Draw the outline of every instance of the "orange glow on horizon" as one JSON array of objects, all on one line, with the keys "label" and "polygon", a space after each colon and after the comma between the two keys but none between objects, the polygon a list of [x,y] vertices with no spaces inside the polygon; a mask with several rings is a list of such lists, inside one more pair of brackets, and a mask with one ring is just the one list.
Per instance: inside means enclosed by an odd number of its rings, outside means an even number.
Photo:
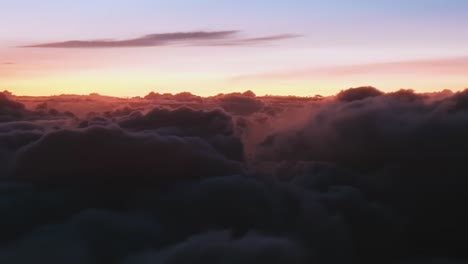
[{"label": "orange glow on horizon", "polygon": [[[311,69],[301,70],[291,66],[280,67],[276,65],[262,69],[261,64],[241,70],[242,60],[235,61],[235,67],[228,63],[221,65],[216,70],[209,62],[198,67],[196,63],[204,58],[198,57],[185,60],[167,57],[162,62],[147,61],[143,59],[144,54],[139,55],[140,60],[132,57],[130,53],[121,54],[115,51],[107,51],[103,53],[84,51],[68,53],[54,50],[28,51],[22,53],[15,51],[6,58],[8,62],[0,64],[0,90],[7,90],[17,95],[45,96],[65,94],[75,94],[86,95],[92,93],[121,97],[144,96],[150,92],[169,93],[189,92],[202,96],[211,96],[223,93],[242,92],[250,89],[260,96],[265,95],[296,96],[333,95],[340,91],[351,87],[372,86],[386,92],[402,89],[413,89],[419,92],[430,92],[448,89],[455,91],[462,90],[468,87],[468,77],[465,73],[468,69],[468,57],[461,57],[381,63],[327,66],[315,66]],[[166,56],[164,52],[157,55]],[[89,58],[90,54],[97,56]]]}]

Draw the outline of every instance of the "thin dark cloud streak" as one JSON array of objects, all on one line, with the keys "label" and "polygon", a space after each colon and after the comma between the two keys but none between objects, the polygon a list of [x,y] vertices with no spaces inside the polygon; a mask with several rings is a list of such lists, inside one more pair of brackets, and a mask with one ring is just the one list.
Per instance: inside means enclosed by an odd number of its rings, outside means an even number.
[{"label": "thin dark cloud streak", "polygon": [[250,38],[240,40],[239,42],[255,42],[272,41],[289,39],[302,37],[302,35],[294,34],[280,34],[276,35],[268,36],[264,37]]},{"label": "thin dark cloud streak", "polygon": [[169,46],[177,45],[190,46],[233,46],[257,44],[300,37],[300,35],[288,34],[282,34],[262,37],[250,38],[239,38],[240,31],[236,30],[230,30],[226,31],[208,31],[182,32],[151,34],[136,38],[120,40],[107,39],[103,40],[75,40],[20,46],[22,48],[109,48],[121,48],[144,47]]},{"label": "thin dark cloud streak", "polygon": [[[260,46],[258,45],[265,46],[271,46],[271,42],[284,40],[297,38],[302,37],[302,35],[294,34],[277,34],[279,35],[274,35],[261,37],[251,38],[247,38],[235,40],[235,39],[227,41],[225,41],[214,43],[209,46]],[[203,46],[205,44],[203,43],[195,43],[195,46],[200,46],[200,44]]]}]

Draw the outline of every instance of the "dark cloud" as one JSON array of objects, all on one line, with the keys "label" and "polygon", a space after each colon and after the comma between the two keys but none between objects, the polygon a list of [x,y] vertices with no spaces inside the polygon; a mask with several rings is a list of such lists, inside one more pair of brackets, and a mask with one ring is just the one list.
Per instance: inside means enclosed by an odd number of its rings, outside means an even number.
[{"label": "dark cloud", "polygon": [[13,121],[20,119],[26,114],[25,106],[22,104],[14,101],[9,98],[7,94],[3,93],[0,93],[0,122]]},{"label": "dark cloud", "polygon": [[[31,233],[12,243],[4,250],[0,252],[0,260],[4,263],[29,263],[39,259],[44,262],[51,263],[114,263],[125,258],[133,250],[141,250],[153,248],[162,243],[167,243],[164,231],[156,220],[144,216],[117,212],[106,210],[89,209],[70,216],[61,222],[47,225],[35,229]],[[41,248],[37,248],[37,244],[42,244]]]},{"label": "dark cloud", "polygon": [[[28,144],[37,140],[42,136],[44,127],[40,127],[41,130],[29,130],[31,127],[27,130],[23,130],[17,125],[12,125],[10,126],[1,126],[0,130],[1,129],[12,129],[11,131],[5,132],[0,132],[0,148],[7,150],[18,150],[20,147],[28,145]],[[21,126],[28,126],[28,124],[21,124]]]},{"label": "dark cloud", "polygon": [[135,131],[142,131],[147,133],[156,132],[162,135],[192,136],[200,137],[213,146],[218,151],[229,158],[235,160],[243,160],[244,154],[244,150],[240,139],[234,135],[234,125],[231,116],[220,110],[213,110],[209,111],[199,110],[195,110],[188,108],[179,108],[172,110],[156,108],[144,115],[138,112],[124,118],[119,121],[119,125],[123,128]]},{"label": "dark cloud", "polygon": [[271,237],[254,234],[250,234],[240,239],[234,239],[230,237],[229,232],[219,232],[217,233],[211,233],[195,236],[180,244],[162,251],[147,252],[138,256],[134,256],[128,259],[124,264],[140,264],[159,263],[163,264],[170,263],[178,264],[201,263],[247,263],[252,264],[256,263],[260,264],[275,263],[289,263],[296,264],[307,263],[303,256],[304,252],[292,241],[285,239]]},{"label": "dark cloud", "polygon": [[218,96],[218,101],[220,106],[226,111],[235,115],[250,115],[254,113],[258,112],[264,107],[264,103],[260,100],[255,98],[255,95],[248,94],[233,94]]},{"label": "dark cloud", "polygon": [[203,98],[199,96],[194,95],[188,92],[184,92],[173,95],[174,94],[162,94],[151,92],[143,98],[150,100],[163,100],[181,102],[190,102],[201,103],[203,102]]},{"label": "dark cloud", "polygon": [[[251,92],[227,94],[204,98],[188,93],[175,95],[152,93],[145,98],[119,99],[92,94],[88,96],[20,97],[5,93],[0,98],[0,112],[3,116],[0,131],[0,263],[30,263],[36,261],[51,263],[243,263],[360,263],[400,264],[405,263],[465,263],[468,257],[464,240],[468,235],[468,218],[464,211],[468,198],[468,189],[466,154],[468,150],[468,91],[419,94],[409,89],[386,93],[372,87],[347,89],[332,97],[260,97]],[[72,110],[80,115],[65,114]]]},{"label": "dark cloud", "polygon": [[358,88],[352,88],[341,92],[337,94],[337,100],[348,102],[350,102],[360,100],[371,97],[378,96],[383,94],[384,93],[380,91],[373,87],[362,87]]},{"label": "dark cloud", "polygon": [[254,38],[240,38],[238,35],[239,31],[233,30],[228,31],[209,31],[187,32],[163,33],[146,35],[138,38],[121,40],[88,40],[84,41],[80,40],[75,40],[59,42],[39,44],[23,46],[25,48],[117,48],[140,47],[168,46],[171,45],[199,45],[203,46],[224,45],[241,45],[263,43],[267,43],[273,41],[281,40],[298,37],[298,35],[286,34]]},{"label": "dark cloud", "polygon": [[157,108],[144,115],[136,115],[123,120],[119,123],[121,127],[128,129],[136,130],[140,131],[145,130],[151,130],[165,128],[182,128],[181,132],[185,135],[192,135],[204,137],[218,135],[233,135],[233,125],[231,116],[220,110],[205,111],[201,110],[195,110],[188,108],[180,108],[173,110]]},{"label": "dark cloud", "polygon": [[[443,254],[462,254],[456,247],[457,241],[467,234],[468,230],[463,224],[453,224],[452,220],[465,221],[466,217],[462,216],[458,209],[467,199],[465,192],[468,182],[463,175],[468,171],[465,160],[468,143],[465,136],[468,132],[467,113],[465,102],[467,91],[460,92],[441,100],[429,100],[426,95],[417,95],[410,91],[402,91],[385,95],[367,87],[343,92],[350,100],[333,101],[322,105],[318,111],[312,114],[303,126],[286,130],[267,138],[259,150],[259,158],[276,162],[313,161],[329,162],[357,171],[365,175],[353,180],[360,189],[376,198],[384,200],[408,216],[413,220],[408,240],[418,244],[418,250]],[[445,226],[444,230],[432,228],[435,226]]]},{"label": "dark cloud", "polygon": [[[96,190],[98,195],[105,195],[105,192],[99,193],[98,189],[105,188],[114,192],[127,190],[131,192],[148,188],[159,188],[169,183],[187,179],[194,179],[205,177],[236,174],[241,172],[240,164],[227,159],[206,142],[198,138],[163,136],[156,134],[143,134],[126,132],[114,127],[91,127],[86,129],[74,130],[62,130],[47,134],[38,141],[24,148],[19,151],[14,172],[15,179],[51,188],[69,188],[77,191],[81,188]],[[132,175],[132,181],[128,181],[128,175]]]},{"label": "dark cloud", "polygon": [[6,183],[2,182],[0,186],[0,211],[3,216],[0,220],[0,227],[2,234],[0,241],[0,246],[4,247],[23,235],[28,234],[38,227],[51,224],[60,221],[67,215],[71,213],[69,206],[65,206],[66,202],[66,198],[62,195],[51,193],[40,192],[32,186],[15,183]]},{"label": "dark cloud", "polygon": [[[250,230],[256,230],[260,233],[267,234],[299,243],[297,249],[307,247],[307,253],[303,252],[305,259],[319,263],[339,263],[352,258],[371,259],[383,254],[389,254],[386,249],[395,243],[394,237],[398,230],[399,222],[394,220],[392,214],[375,204],[368,202],[358,190],[350,187],[336,187],[320,192],[297,185],[277,185],[268,178],[264,181],[237,176],[206,179],[194,184],[177,186],[161,198],[147,201],[146,206],[139,203],[144,208],[152,208],[154,214],[160,216],[160,222],[176,231],[176,237],[186,237],[194,233],[201,233],[211,230],[230,230],[232,239],[241,239],[249,234]],[[371,251],[364,256],[353,255],[353,248],[360,254]],[[339,251],[341,255],[333,255],[333,251]],[[183,220],[190,218],[190,222]]]},{"label": "dark cloud", "polygon": [[427,259],[421,258],[423,259],[415,259],[401,262],[401,263],[398,264],[462,264],[467,263],[466,261],[462,261],[447,259],[439,258],[431,259]]},{"label": "dark cloud", "polygon": [[22,120],[55,120],[66,119],[75,117],[73,113],[69,112],[60,112],[56,109],[44,107],[43,108],[39,108],[34,111],[32,111],[26,108],[25,104],[14,101],[10,94],[8,92],[0,93],[0,123],[6,122],[10,122]]}]

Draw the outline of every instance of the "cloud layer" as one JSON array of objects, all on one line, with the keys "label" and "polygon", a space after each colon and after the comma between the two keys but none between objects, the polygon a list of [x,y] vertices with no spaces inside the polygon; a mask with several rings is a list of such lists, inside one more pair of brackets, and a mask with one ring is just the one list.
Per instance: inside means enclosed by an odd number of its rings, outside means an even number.
[{"label": "cloud layer", "polygon": [[468,91],[419,94],[411,90],[386,93],[372,87],[360,87],[343,91],[332,97],[257,97],[252,92],[225,94],[205,98],[186,93],[176,95],[152,93],[144,98],[124,99],[100,96],[17,97],[6,92],[0,96],[0,262],[23,264],[39,260],[46,263],[116,263],[127,264],[166,263],[316,263],[324,264],[347,263],[377,263],[400,264],[423,263],[466,263],[468,256],[464,240],[468,235],[468,218],[464,212],[468,198],[466,190],[468,186],[466,156],[468,149]]}]

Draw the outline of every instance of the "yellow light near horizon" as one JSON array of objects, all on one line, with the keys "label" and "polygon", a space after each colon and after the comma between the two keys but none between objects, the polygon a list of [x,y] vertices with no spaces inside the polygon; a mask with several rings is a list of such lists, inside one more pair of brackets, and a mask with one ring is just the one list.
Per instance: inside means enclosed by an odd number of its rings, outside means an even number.
[{"label": "yellow light near horizon", "polygon": [[124,97],[143,96],[152,91],[164,93],[174,93],[187,91],[203,95],[210,95],[216,91],[213,88],[213,84],[222,81],[216,81],[217,77],[209,74],[187,73],[176,74],[174,73],[156,73],[134,72],[126,72],[111,73],[95,72],[78,72],[53,76],[46,76],[38,78],[20,79],[13,79],[2,83],[3,88],[9,90],[15,94],[22,95],[33,95],[37,96],[44,95],[71,94],[83,94],[98,93],[108,95]]},{"label": "yellow light near horizon", "polygon": [[86,95],[92,93],[121,97],[143,96],[152,91],[162,93],[170,93],[189,92],[202,96],[212,96],[220,93],[241,92],[252,90],[258,95],[278,95],[313,96],[318,94],[326,96],[333,95],[342,90],[360,86],[373,86],[386,92],[410,88],[420,92],[428,92],[439,91],[444,89],[461,90],[465,88],[466,80],[462,77],[434,76],[430,79],[415,76],[405,79],[392,76],[355,76],[343,78],[287,80],[274,79],[270,80],[255,80],[233,81],[231,73],[189,72],[183,72],[177,73],[173,72],[125,70],[107,70],[105,71],[79,71],[57,74],[47,74],[43,76],[35,76],[23,79],[16,76],[2,80],[0,90],[8,90],[17,95],[43,96],[65,94],[79,94]]}]

